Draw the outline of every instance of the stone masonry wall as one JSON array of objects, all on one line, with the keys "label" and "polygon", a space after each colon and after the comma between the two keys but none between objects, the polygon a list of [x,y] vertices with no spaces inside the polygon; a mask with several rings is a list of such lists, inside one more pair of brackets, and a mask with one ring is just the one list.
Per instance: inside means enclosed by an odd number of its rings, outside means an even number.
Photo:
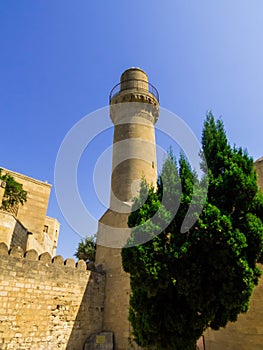
[{"label": "stone masonry wall", "polygon": [[26,249],[27,245],[28,235],[27,229],[15,218],[13,214],[2,210],[0,210],[0,242],[5,242],[9,248],[16,246],[20,246],[24,249]]},{"label": "stone masonry wall", "polygon": [[[207,330],[205,334],[206,350],[262,350],[263,346],[263,278],[261,277],[258,286],[254,289],[250,304],[250,308],[248,312],[244,314],[240,314],[237,322],[232,323],[228,323],[226,327],[221,329],[218,331]],[[263,268],[261,264],[260,268]]]},{"label": "stone masonry wall", "polygon": [[7,169],[3,170],[12,176],[13,176],[16,181],[23,185],[23,189],[27,191],[27,200],[23,205],[19,205],[19,207],[17,215],[17,219],[26,227],[29,232],[32,232],[36,240],[43,244],[43,233],[44,225],[48,204],[51,189],[51,185],[47,183],[29,177]]},{"label": "stone masonry wall", "polygon": [[0,247],[0,350],[7,350],[11,349],[20,350],[55,350],[59,349],[66,350],[82,350],[87,337],[102,330],[102,325],[104,305],[104,289],[105,279],[104,275],[94,271],[87,270],[85,261],[80,261],[77,265],[73,259],[68,259],[64,262],[62,256],[57,256],[52,259],[47,252],[39,256],[33,249],[25,253],[21,247],[14,247],[9,252],[5,244],[1,242]]},{"label": "stone masonry wall", "polygon": [[[57,220],[46,216],[51,188],[51,185],[46,182],[41,181],[7,169],[2,170],[13,176],[16,181],[23,185],[23,189],[27,191],[27,200],[23,205],[19,205],[14,213],[16,217],[23,225],[31,234],[29,237],[27,249],[35,249],[40,254],[44,252],[49,252],[52,256],[56,254],[56,249],[60,226]],[[0,186],[0,198],[3,191]],[[4,221],[0,220],[0,224]],[[2,241],[8,243],[7,241],[1,240]]]},{"label": "stone masonry wall", "polygon": [[[213,331],[210,329],[205,332],[206,350],[248,350],[246,349],[260,350],[263,348],[263,277],[262,275],[258,286],[254,289],[250,304],[250,308],[248,312],[244,314],[240,314],[236,323],[228,323],[226,327],[217,331]],[[258,178],[258,184],[263,192],[263,156],[254,163]],[[259,266],[263,271],[263,265]]]},{"label": "stone masonry wall", "polygon": [[16,221],[15,226],[12,237],[10,245],[10,248],[14,247],[19,246],[23,249],[26,250],[27,244],[28,233],[26,228],[17,220]]}]

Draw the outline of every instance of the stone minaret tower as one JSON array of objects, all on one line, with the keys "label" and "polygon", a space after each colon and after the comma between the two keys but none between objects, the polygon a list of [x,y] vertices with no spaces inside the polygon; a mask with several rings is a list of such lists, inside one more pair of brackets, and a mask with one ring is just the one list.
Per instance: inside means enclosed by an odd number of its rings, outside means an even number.
[{"label": "stone minaret tower", "polygon": [[262,157],[258,159],[257,159],[254,164],[255,169],[257,173],[257,177],[258,185],[261,189],[263,193],[263,157]]},{"label": "stone minaret tower", "polygon": [[114,127],[110,207],[99,220],[97,241],[96,264],[101,264],[106,272],[106,279],[105,302],[103,331],[110,331],[114,333],[116,350],[124,350],[129,349],[129,338],[131,331],[128,319],[129,296],[130,292],[129,275],[123,272],[120,252],[122,247],[126,242],[130,232],[127,223],[133,197],[137,195],[142,177],[149,183],[156,184],[157,177],[156,158],[156,150],[154,126],[158,118],[159,112],[158,92],[148,81],[146,73],[138,68],[130,68],[122,74],[120,82],[112,90],[110,96],[110,114]]}]

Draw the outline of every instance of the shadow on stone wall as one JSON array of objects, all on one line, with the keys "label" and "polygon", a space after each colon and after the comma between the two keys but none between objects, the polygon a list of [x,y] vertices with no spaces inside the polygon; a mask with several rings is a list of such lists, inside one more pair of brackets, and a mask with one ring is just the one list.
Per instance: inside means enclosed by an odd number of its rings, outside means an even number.
[{"label": "shadow on stone wall", "polygon": [[14,247],[19,246],[24,250],[26,250],[28,237],[28,232],[26,228],[16,219],[15,225],[13,233],[10,244],[10,248]]},{"label": "shadow on stone wall", "polygon": [[80,350],[84,349],[84,345],[87,338],[94,334],[99,334],[102,330],[103,317],[104,305],[104,290],[105,286],[104,275],[100,275],[94,272],[91,272],[91,277],[88,282],[80,305],[77,314],[69,339],[67,345],[66,350]]}]

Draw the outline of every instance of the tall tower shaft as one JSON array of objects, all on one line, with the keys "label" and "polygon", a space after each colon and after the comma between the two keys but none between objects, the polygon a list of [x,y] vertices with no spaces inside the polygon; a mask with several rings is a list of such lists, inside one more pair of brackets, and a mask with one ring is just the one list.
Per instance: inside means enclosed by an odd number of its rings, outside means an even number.
[{"label": "tall tower shaft", "polygon": [[123,73],[119,83],[112,90],[110,96],[110,116],[114,125],[110,207],[101,218],[98,225],[96,260],[96,264],[101,264],[106,272],[106,280],[105,301],[103,330],[113,332],[115,337],[115,350],[129,349],[129,338],[131,331],[128,319],[128,314],[130,289],[129,276],[122,270],[121,249],[126,242],[130,232],[127,224],[129,215],[131,211],[132,200],[139,192],[142,176],[150,184],[156,185],[157,176],[156,157],[156,149],[154,125],[158,119],[159,111],[158,92],[148,81],[147,73],[138,68],[130,68]]},{"label": "tall tower shaft", "polygon": [[258,185],[262,192],[263,192],[263,157],[262,157],[258,159],[254,162],[254,167],[257,173],[257,177],[258,177],[257,179]]}]

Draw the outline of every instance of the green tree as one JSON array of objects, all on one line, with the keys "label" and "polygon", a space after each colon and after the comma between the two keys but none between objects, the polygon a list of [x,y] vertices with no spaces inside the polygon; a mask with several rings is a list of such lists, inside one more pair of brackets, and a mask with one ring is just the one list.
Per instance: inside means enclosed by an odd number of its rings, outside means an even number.
[{"label": "green tree", "polygon": [[[196,341],[208,327],[216,330],[226,325],[230,321],[236,321],[238,314],[248,310],[251,293],[261,274],[257,264],[262,259],[263,245],[263,197],[258,188],[252,160],[242,149],[230,146],[221,120],[216,121],[209,112],[204,124],[202,139],[203,156],[208,166],[208,178],[199,179],[188,163],[184,156],[180,157],[178,164],[170,152],[164,164],[156,193],[152,188],[148,188],[149,194],[146,202],[147,183],[142,184],[140,196],[135,201],[136,206],[141,200],[142,206],[130,215],[129,224],[132,229],[131,237],[122,251],[123,269],[130,274],[131,292],[129,316],[133,329],[134,340],[141,346],[151,349],[195,350]],[[182,230],[182,224],[188,211],[190,203],[195,210],[191,215],[198,212],[198,204],[204,204],[204,208],[194,224],[187,230]],[[132,245],[141,241],[144,234],[152,239],[143,244]],[[204,203],[204,184],[208,180],[208,192]],[[172,214],[174,207],[178,208],[176,215]],[[163,204],[163,197],[168,198]]]},{"label": "green tree", "polygon": [[94,236],[87,236],[83,241],[83,239],[79,242],[77,250],[74,255],[76,257],[80,260],[81,259],[85,260],[86,261],[95,261],[96,247],[96,235],[92,235]]},{"label": "green tree", "polygon": [[23,185],[19,183],[9,174],[8,173],[2,174],[3,169],[0,168],[0,180],[4,181],[6,185],[5,186],[5,190],[3,199],[1,204],[1,208],[5,210],[9,210],[18,204],[22,204],[22,206],[27,199],[27,193],[28,192],[23,189]]}]

